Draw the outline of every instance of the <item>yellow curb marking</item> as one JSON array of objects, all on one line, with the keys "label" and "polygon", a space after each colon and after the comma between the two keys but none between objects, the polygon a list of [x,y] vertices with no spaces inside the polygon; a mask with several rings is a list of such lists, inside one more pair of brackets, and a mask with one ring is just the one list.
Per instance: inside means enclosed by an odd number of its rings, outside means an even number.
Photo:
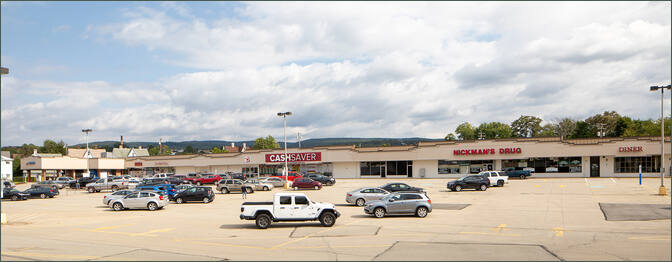
[{"label": "yellow curb marking", "polygon": [[562,188],[566,187],[566,185],[561,185],[558,187]]},{"label": "yellow curb marking", "polygon": [[459,234],[470,234],[487,235],[505,236],[520,236],[520,234],[512,234],[500,233],[496,233],[478,232],[459,232]]},{"label": "yellow curb marking", "polygon": [[553,228],[554,233],[555,231],[555,236],[559,237],[563,237],[564,233],[564,229],[560,227],[555,227],[557,228]]},{"label": "yellow curb marking", "polygon": [[659,236],[654,236],[636,237],[628,237],[629,240],[661,240],[663,241],[668,240],[669,242],[670,238],[670,235],[661,235]]},{"label": "yellow curb marking", "polygon": [[494,230],[493,231],[501,232],[505,230],[509,230],[507,229],[506,228],[507,225],[505,224],[501,224],[497,227],[492,229]]}]

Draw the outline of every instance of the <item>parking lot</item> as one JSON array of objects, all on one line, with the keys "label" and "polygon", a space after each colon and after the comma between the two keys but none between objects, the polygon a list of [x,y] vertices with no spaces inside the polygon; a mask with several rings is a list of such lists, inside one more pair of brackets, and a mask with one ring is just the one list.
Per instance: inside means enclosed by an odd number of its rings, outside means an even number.
[{"label": "parking lot", "polygon": [[[241,202],[246,201],[271,201],[274,193],[285,189],[248,194],[246,200],[239,194],[217,194],[213,203],[171,204],[159,211],[131,210],[116,212],[101,203],[104,192],[91,194],[81,190],[63,189],[55,199],[31,199],[27,201],[2,201],[2,209],[8,218],[8,224],[2,226],[1,260],[530,260],[670,260],[670,196],[657,196],[659,179],[646,179],[640,187],[636,178],[536,178],[524,180],[511,179],[503,188],[490,188],[486,191],[449,192],[445,187],[447,179],[337,179],[336,185],[318,190],[301,190],[314,201],[334,203],[342,215],[333,227],[321,227],[319,222],[275,223],[267,230],[256,229],[253,221],[239,220]],[[363,208],[345,204],[345,192],[364,186],[377,186],[396,181],[424,188],[431,199],[434,209],[426,218],[403,216],[378,219],[364,214]],[[633,206],[627,207],[603,205],[611,220],[607,220],[599,204],[658,204],[629,214]],[[18,185],[21,190],[29,185]],[[665,185],[670,188],[668,177]]]}]

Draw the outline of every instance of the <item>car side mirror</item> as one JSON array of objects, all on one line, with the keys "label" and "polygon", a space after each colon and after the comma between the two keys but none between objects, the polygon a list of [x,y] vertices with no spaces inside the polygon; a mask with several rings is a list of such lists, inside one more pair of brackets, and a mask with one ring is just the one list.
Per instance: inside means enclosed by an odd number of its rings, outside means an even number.
[{"label": "car side mirror", "polygon": [[392,199],[389,199],[388,202],[394,202],[396,200]]}]

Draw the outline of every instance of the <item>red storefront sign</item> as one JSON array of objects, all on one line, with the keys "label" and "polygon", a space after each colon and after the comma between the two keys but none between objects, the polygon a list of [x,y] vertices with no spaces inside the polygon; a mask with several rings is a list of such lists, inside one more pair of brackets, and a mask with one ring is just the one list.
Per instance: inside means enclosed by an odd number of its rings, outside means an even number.
[{"label": "red storefront sign", "polygon": [[492,155],[496,154],[496,152],[499,152],[499,154],[518,154],[522,153],[522,149],[520,148],[499,148],[498,151],[497,151],[493,148],[487,148],[485,149],[462,149],[454,150],[454,155]]},{"label": "red storefront sign", "polygon": [[[317,161],[321,161],[321,152],[307,152],[303,153],[288,153],[287,156],[288,162],[296,162]],[[277,162],[285,162],[285,153],[279,153],[277,154],[265,154],[265,161],[270,163]]]},{"label": "red storefront sign", "polygon": [[619,147],[619,152],[639,152],[643,151],[643,150],[642,146],[633,146],[631,147]]},{"label": "red storefront sign", "polygon": [[142,162],[134,162],[134,166],[142,166]]}]

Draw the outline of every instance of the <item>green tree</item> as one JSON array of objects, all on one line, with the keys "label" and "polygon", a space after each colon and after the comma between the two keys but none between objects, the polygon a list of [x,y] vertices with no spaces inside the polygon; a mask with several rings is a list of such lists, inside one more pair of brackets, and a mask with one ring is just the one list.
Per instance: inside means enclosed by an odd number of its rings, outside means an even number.
[{"label": "green tree", "polygon": [[456,136],[452,133],[448,133],[450,134],[446,135],[445,139],[446,141],[450,141],[457,140]]},{"label": "green tree", "polygon": [[558,136],[558,128],[557,124],[549,123],[543,126],[539,136],[546,137]]},{"label": "green tree", "polygon": [[226,153],[230,151],[223,149],[219,147],[214,147],[209,151],[212,153]]},{"label": "green tree", "polygon": [[571,138],[587,138],[594,137],[596,136],[594,132],[593,133],[589,125],[589,124],[584,121],[576,121],[576,126],[571,136]]},{"label": "green tree", "polygon": [[21,164],[21,159],[19,158],[14,158],[13,163],[13,176],[22,176],[23,174],[20,166]]},{"label": "green tree", "polygon": [[188,145],[184,148],[183,153],[186,154],[194,154],[198,151],[191,146],[192,145]]},{"label": "green tree", "polygon": [[55,141],[47,139],[48,140],[45,140],[42,149],[41,147],[41,152],[43,153],[58,154],[66,155],[67,154],[65,146],[65,143],[61,140],[60,142],[56,143]]},{"label": "green tree", "polygon": [[478,134],[483,134],[485,139],[504,138],[510,138],[512,135],[512,131],[509,125],[499,122],[491,122],[489,123],[484,123],[480,124],[478,128],[476,128],[475,133]]},{"label": "green tree", "polygon": [[32,144],[26,144],[24,143],[21,147],[17,149],[17,154],[19,154],[23,157],[27,157],[32,155],[33,154],[35,149],[39,150],[38,151],[38,153],[41,149],[40,147],[31,143]]},{"label": "green tree", "polygon": [[576,121],[569,118],[564,118],[557,122],[557,135],[558,135],[562,138],[566,138],[570,137],[573,133],[576,127]]},{"label": "green tree", "polygon": [[256,139],[252,148],[255,149],[273,149],[280,148],[280,147],[279,143],[275,140],[275,138],[270,135],[266,136],[268,137],[260,137]]},{"label": "green tree", "polygon": [[457,127],[455,131],[459,140],[473,140],[477,138],[476,133],[476,128],[469,123],[468,122],[464,122]]},{"label": "green tree", "polygon": [[[632,120],[632,122],[628,124],[624,131],[622,136],[626,137],[639,136],[660,136],[660,120],[653,121],[649,119],[647,120]],[[669,118],[666,121],[666,130],[665,132],[667,136],[669,133]]]},{"label": "green tree", "polygon": [[600,131],[600,127],[602,127],[604,132],[603,136],[608,137],[614,137],[619,136],[616,131],[616,127],[618,122],[621,117],[617,112],[613,111],[606,111],[602,114],[597,114],[586,119],[585,121],[589,126],[591,131],[596,134]]},{"label": "green tree", "polygon": [[517,137],[534,137],[538,136],[542,128],[540,124],[542,121],[542,119],[534,116],[528,116],[522,115],[519,118],[511,123],[511,127],[513,135]]},{"label": "green tree", "polygon": [[167,145],[162,145],[161,148],[158,146],[149,145],[148,148],[149,153],[151,156],[162,155],[170,155],[172,151]]}]

